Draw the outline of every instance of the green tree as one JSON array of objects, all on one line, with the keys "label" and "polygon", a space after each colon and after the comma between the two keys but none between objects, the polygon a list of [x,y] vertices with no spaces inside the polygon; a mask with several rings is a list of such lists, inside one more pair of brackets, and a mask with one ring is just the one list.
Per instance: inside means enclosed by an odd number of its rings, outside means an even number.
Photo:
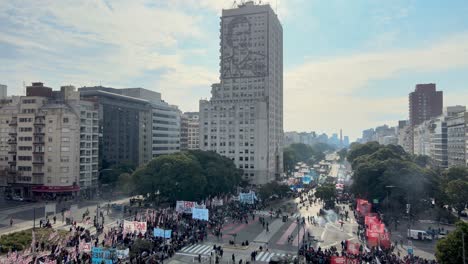
[{"label": "green tree", "polygon": [[133,163],[129,162],[122,162],[122,163],[111,165],[110,167],[104,168],[101,170],[100,177],[100,183],[103,184],[107,184],[114,185],[118,182],[119,178],[122,173],[127,173],[131,174],[136,168],[136,167]]},{"label": "green tree", "polygon": [[145,166],[137,170],[132,176],[131,183],[136,193],[144,195],[149,194],[154,194],[158,189],[161,196],[171,202],[178,200],[188,200],[197,201],[206,197],[231,192],[241,183],[242,170],[237,169],[231,160],[213,152],[201,151],[189,151],[160,156],[154,159]]},{"label": "green tree", "polygon": [[[438,240],[436,247],[436,251],[435,255],[438,263],[451,264],[456,264],[463,263],[463,254],[468,258],[468,223],[460,221],[456,225],[456,229],[448,234],[445,238]],[[464,237],[465,252],[463,252],[463,244],[462,237]]]},{"label": "green tree", "polygon": [[273,195],[277,195],[280,197],[284,197],[290,190],[288,186],[283,184],[279,184],[278,182],[271,182],[261,186],[259,190],[259,195],[262,200],[265,200],[269,198]]},{"label": "green tree", "polygon": [[294,170],[297,162],[297,158],[293,149],[289,148],[285,148],[283,154],[283,168],[284,168],[286,172],[290,172]]},{"label": "green tree", "polygon": [[342,149],[337,152],[338,156],[339,154],[340,161],[344,161],[346,158],[347,153],[347,149],[345,148]]},{"label": "green tree", "polygon": [[355,159],[361,156],[368,155],[372,154],[380,148],[380,146],[378,142],[369,142],[365,144],[354,143],[352,144],[351,145],[347,155],[347,160],[351,163],[353,163]]},{"label": "green tree", "polygon": [[336,196],[336,188],[334,184],[325,184],[316,188],[315,194],[314,194],[317,198],[322,200],[325,204],[325,208],[330,208],[334,207]]},{"label": "green tree", "polygon": [[453,180],[448,183],[446,190],[447,195],[451,205],[456,209],[459,215],[461,214],[461,213],[465,208],[468,202],[468,181],[466,181],[461,179],[457,179],[459,180]]}]

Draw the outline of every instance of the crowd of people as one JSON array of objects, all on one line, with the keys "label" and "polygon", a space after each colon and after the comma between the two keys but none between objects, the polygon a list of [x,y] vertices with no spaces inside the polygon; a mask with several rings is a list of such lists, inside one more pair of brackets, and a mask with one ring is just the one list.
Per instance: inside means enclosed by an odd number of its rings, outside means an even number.
[{"label": "crowd of people", "polygon": [[[129,249],[127,256],[113,255],[114,263],[162,263],[184,247],[204,242],[210,234],[222,242],[223,228],[226,224],[226,219],[230,219],[232,223],[247,224],[255,219],[255,211],[263,209],[259,204],[248,204],[230,201],[219,207],[211,208],[209,222],[195,219],[189,214],[178,213],[175,208],[155,209],[142,209],[139,202],[131,201],[135,206],[126,218],[131,221],[146,222],[146,232],[126,232],[124,221],[117,222],[116,226],[104,231],[103,225],[98,224],[96,234],[91,234],[90,230],[73,222],[66,237],[60,236],[55,231],[46,243],[33,240],[30,251],[29,258],[34,255],[42,263],[90,263],[92,257],[91,247],[96,247],[122,250]],[[365,233],[366,229],[363,218],[358,214],[354,214],[358,225],[358,235],[361,243],[356,252],[348,251],[348,241],[341,242],[341,250],[334,246],[328,248],[314,247],[309,232],[305,233],[308,237],[300,248],[299,253],[308,263],[329,264],[335,257],[345,257],[348,263],[367,263],[400,264],[414,263],[421,264],[433,264],[437,262],[413,256],[401,257],[397,244],[388,249],[382,249],[378,247],[366,247]],[[317,204],[324,203],[315,197],[312,190],[298,194],[299,202],[295,209],[305,208]],[[344,206],[337,206],[337,221],[348,221],[349,213]],[[214,245],[213,250],[213,263],[218,263],[222,260],[223,251],[222,247]],[[162,237],[155,237],[152,232],[156,228],[171,230],[170,239]],[[265,216],[260,216],[259,224],[269,233],[269,219]],[[311,216],[300,218],[303,223],[317,224],[318,217]],[[82,222],[88,222],[90,213],[84,213]],[[50,220],[46,219],[40,227],[50,227]],[[256,260],[257,250],[251,253],[251,262]],[[18,259],[18,255],[10,254],[7,259]],[[242,246],[249,246],[249,241],[242,241]],[[268,250],[267,246],[258,250]],[[234,244],[235,239],[228,241]],[[16,261],[20,263],[29,263],[27,262]],[[96,215],[95,226],[98,218]],[[287,242],[292,242],[290,237]],[[103,219],[104,215],[98,215]]]}]

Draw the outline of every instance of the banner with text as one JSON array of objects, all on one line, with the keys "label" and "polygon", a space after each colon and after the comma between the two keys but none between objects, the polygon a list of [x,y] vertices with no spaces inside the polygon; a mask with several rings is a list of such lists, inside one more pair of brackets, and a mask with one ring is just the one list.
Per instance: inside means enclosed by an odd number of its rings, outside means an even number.
[{"label": "banner with text", "polygon": [[158,237],[167,238],[165,239],[171,238],[172,230],[166,230],[158,228],[155,228],[153,231],[153,232],[154,237]]},{"label": "banner with text", "polygon": [[177,201],[176,206],[176,211],[180,213],[184,213],[191,214],[193,208],[204,209],[206,208],[205,204],[202,204],[200,205],[195,202],[189,201]]},{"label": "banner with text", "polygon": [[207,209],[203,209],[193,208],[192,211],[192,219],[197,219],[204,220],[208,221],[209,217],[209,210]]},{"label": "banner with text", "polygon": [[239,201],[242,203],[250,204],[254,204],[254,203],[257,198],[255,194],[255,192],[251,191],[248,193],[240,193],[239,196]]}]

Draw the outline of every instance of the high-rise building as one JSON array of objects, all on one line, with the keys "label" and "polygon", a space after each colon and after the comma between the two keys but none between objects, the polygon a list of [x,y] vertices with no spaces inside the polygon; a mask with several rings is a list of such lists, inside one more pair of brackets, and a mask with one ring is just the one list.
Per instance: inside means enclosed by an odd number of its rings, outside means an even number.
[{"label": "high-rise building", "polygon": [[417,84],[414,92],[409,93],[409,121],[411,126],[415,126],[420,124],[424,121],[431,119],[432,117],[436,117],[442,115],[443,103],[443,91],[436,91],[436,84],[431,83],[429,84]]},{"label": "high-rise building", "polygon": [[152,157],[151,138],[152,134],[151,111],[151,107],[148,101],[120,94],[117,89],[97,86],[99,87],[84,87],[79,89],[82,99],[94,102],[99,106],[99,126],[100,140],[99,138],[100,152],[99,158],[101,168],[106,168],[111,165],[126,162],[136,165],[140,165],[149,161]]},{"label": "high-rise building", "polygon": [[[98,101],[102,110],[103,136],[101,144],[113,144],[113,146],[103,147],[102,154],[103,167],[107,167],[107,165],[122,162],[130,162],[136,165],[141,165],[160,155],[173,153],[180,151],[180,118],[181,112],[177,107],[169,104],[161,99],[161,94],[147,89],[139,88],[131,88],[117,89],[98,86],[99,87],[86,87],[80,88],[82,96],[89,100]],[[118,153],[116,148],[120,149]]]},{"label": "high-rise building", "polygon": [[190,150],[199,149],[200,147],[199,143],[200,139],[199,131],[200,129],[199,116],[199,112],[184,112],[181,118],[181,150]]},{"label": "high-rise building", "polygon": [[283,158],[282,154],[283,146],[283,31],[279,20],[269,4],[256,4],[252,1],[248,1],[232,9],[223,9],[221,20],[221,37],[220,46],[221,56],[220,83],[212,85],[212,96],[210,100],[200,100],[200,147],[205,150],[211,150],[231,158],[239,168],[244,169],[244,178],[253,184],[264,184],[277,178],[283,171]]},{"label": "high-rise building", "polygon": [[40,83],[34,83],[26,88],[26,96],[22,96],[19,100],[14,100],[2,106],[2,120],[8,123],[10,137],[8,141],[9,147],[7,151],[2,145],[1,156],[5,158],[5,153],[8,153],[8,172],[7,183],[11,194],[26,197],[38,196],[43,197],[53,197],[75,195],[80,191],[91,191],[97,187],[98,159],[98,138],[97,110],[93,103],[81,101],[78,93],[73,86],[63,86],[60,91],[54,91]]}]

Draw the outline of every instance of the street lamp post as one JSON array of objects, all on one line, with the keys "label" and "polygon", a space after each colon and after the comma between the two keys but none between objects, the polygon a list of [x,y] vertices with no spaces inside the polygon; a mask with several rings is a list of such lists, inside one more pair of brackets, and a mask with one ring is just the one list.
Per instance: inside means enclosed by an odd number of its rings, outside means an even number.
[{"label": "street lamp post", "polygon": [[[389,196],[390,190],[396,187],[397,186],[389,185],[384,187],[387,188],[387,212],[391,217],[393,213],[393,211],[391,215],[389,211],[390,207],[390,203]],[[391,219],[389,216],[389,227],[391,224]]]}]

